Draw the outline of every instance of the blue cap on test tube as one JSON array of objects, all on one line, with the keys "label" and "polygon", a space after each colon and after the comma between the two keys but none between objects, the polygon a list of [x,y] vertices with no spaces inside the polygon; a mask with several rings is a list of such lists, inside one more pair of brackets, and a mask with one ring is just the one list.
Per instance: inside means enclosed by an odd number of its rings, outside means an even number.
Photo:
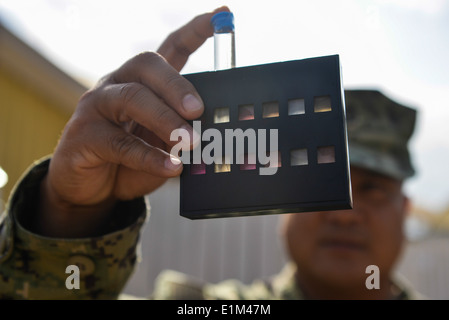
[{"label": "blue cap on test tube", "polygon": [[211,18],[211,22],[214,28],[214,33],[222,33],[233,32],[234,30],[234,18],[233,13],[229,12],[220,12],[216,14]]}]

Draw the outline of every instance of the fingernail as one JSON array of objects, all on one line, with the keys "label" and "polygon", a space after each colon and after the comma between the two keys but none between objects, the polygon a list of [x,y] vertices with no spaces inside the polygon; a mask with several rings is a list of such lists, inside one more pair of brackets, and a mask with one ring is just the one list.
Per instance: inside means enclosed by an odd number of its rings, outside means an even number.
[{"label": "fingernail", "polygon": [[174,171],[178,170],[182,163],[180,159],[172,155],[170,155],[170,157],[165,159],[165,164],[164,162],[165,167],[169,170]]},{"label": "fingernail", "polygon": [[192,94],[187,94],[183,99],[183,101],[182,101],[184,109],[188,112],[194,112],[202,109],[203,107],[203,105],[201,101],[196,97]]}]

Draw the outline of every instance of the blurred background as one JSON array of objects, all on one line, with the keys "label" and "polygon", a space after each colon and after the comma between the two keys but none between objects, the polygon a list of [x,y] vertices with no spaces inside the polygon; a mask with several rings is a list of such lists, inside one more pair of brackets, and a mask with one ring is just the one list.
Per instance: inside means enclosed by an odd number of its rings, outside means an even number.
[{"label": "blurred background", "polygon": [[[413,208],[407,224],[408,244],[398,267],[420,291],[435,299],[449,299],[449,168],[448,109],[449,79],[449,2],[444,0],[377,0],[255,1],[177,0],[155,1],[129,0],[125,1],[41,0],[0,0],[0,211],[18,178],[33,161],[52,152],[61,131],[74,109],[80,95],[104,75],[115,69],[128,59],[142,51],[155,50],[168,34],[186,23],[197,15],[227,4],[235,14],[237,67],[335,54],[340,54],[344,86],[348,89],[376,89],[400,103],[417,109],[419,114],[415,133],[410,144],[418,174],[406,183],[406,191],[413,201]],[[180,270],[210,281],[236,277],[248,282],[257,277],[265,277],[278,271],[285,258],[277,233],[277,216],[257,217],[194,222],[178,216],[179,198],[179,180],[173,179],[150,197],[152,208],[151,222],[144,231],[142,242],[142,262],[127,287],[127,292],[140,295],[150,294],[154,278],[162,269],[169,268]],[[213,41],[212,37],[192,55],[182,73],[188,73],[213,70]]]}]

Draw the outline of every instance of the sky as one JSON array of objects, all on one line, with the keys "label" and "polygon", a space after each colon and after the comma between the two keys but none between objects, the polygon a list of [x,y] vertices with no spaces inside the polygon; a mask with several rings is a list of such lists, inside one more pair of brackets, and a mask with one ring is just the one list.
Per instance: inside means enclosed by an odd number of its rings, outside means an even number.
[{"label": "sky", "polygon": [[[405,189],[416,205],[437,212],[449,206],[449,138],[449,108],[447,96],[449,89],[449,0],[316,0],[312,1],[284,0],[270,1],[254,0],[166,0],[162,1],[140,0],[112,1],[98,0],[0,0],[0,18],[2,23],[60,68],[88,86],[93,85],[99,78],[115,69],[131,57],[143,51],[155,51],[168,34],[180,27],[197,15],[227,4],[235,15],[236,67],[338,54],[341,60],[344,87],[348,89],[378,89],[397,102],[418,109],[418,116],[415,132],[410,143],[417,175],[406,182]],[[213,38],[211,38],[191,56],[182,73],[199,72],[213,70]]]}]

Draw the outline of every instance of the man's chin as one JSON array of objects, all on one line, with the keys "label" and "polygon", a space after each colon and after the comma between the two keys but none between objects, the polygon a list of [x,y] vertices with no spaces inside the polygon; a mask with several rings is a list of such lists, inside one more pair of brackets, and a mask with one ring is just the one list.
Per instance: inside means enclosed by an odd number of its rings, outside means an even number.
[{"label": "man's chin", "polygon": [[360,283],[360,284],[364,285],[367,276],[366,272],[366,268],[371,264],[365,263],[363,259],[359,259],[357,260],[352,256],[345,259],[342,258],[342,255],[338,255],[337,257],[331,256],[317,264],[315,270],[319,273],[319,277],[333,283],[343,285],[347,285],[351,283],[356,284]]}]

